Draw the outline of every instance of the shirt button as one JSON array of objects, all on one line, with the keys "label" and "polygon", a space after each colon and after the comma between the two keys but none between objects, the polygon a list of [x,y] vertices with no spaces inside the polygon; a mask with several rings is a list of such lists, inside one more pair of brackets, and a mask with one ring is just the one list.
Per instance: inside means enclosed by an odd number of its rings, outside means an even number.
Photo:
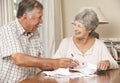
[{"label": "shirt button", "polygon": [[84,62],[82,62],[82,65],[84,65]]}]

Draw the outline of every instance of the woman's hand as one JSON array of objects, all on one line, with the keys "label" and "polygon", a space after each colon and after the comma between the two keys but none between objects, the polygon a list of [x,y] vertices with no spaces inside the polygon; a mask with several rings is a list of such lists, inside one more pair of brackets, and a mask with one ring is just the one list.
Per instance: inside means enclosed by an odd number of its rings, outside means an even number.
[{"label": "woman's hand", "polygon": [[105,70],[106,70],[110,67],[110,63],[109,60],[103,60],[105,61],[100,61],[98,64],[98,69]]}]

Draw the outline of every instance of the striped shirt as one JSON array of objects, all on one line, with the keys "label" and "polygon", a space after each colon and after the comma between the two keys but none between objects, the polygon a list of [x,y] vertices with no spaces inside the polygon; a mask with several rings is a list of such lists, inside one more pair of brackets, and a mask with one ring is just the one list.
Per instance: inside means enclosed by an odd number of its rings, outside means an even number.
[{"label": "striped shirt", "polygon": [[23,80],[24,79],[29,77],[27,76],[31,76],[35,74],[36,69],[31,67],[22,67],[15,65],[15,64],[11,58],[9,57],[13,54],[18,53],[24,53],[29,55],[30,56],[36,56],[40,57],[40,56],[42,53],[42,48],[40,43],[40,39],[38,31],[37,31],[33,33],[31,33],[27,35],[21,24],[17,21],[19,20],[17,18],[16,20],[0,28],[0,83],[18,83],[19,80]]}]

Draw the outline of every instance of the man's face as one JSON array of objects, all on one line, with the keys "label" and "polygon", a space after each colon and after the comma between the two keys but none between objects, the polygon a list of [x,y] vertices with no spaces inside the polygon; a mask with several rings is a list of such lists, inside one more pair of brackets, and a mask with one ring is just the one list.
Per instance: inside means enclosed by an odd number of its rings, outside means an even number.
[{"label": "man's face", "polygon": [[43,20],[42,21],[43,11],[41,8],[34,8],[32,12],[28,13],[27,12],[26,23],[26,27],[25,28],[26,32],[33,32],[37,30],[39,24],[42,24]]}]

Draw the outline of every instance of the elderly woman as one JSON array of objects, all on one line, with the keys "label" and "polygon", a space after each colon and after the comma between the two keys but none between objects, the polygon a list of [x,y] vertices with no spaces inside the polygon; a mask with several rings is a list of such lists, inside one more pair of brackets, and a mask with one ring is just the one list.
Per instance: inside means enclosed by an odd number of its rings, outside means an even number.
[{"label": "elderly woman", "polygon": [[117,63],[113,58],[107,48],[104,43],[99,40],[91,35],[93,32],[94,34],[94,32],[97,27],[99,23],[98,17],[97,16],[95,12],[91,9],[85,9],[79,13],[75,16],[74,22],[71,24],[73,24],[74,34],[72,37],[63,39],[57,51],[56,50],[56,54],[52,57],[55,58],[60,58],[67,57],[72,58],[78,61],[77,63],[76,61],[76,65],[78,63],[80,68],[81,67],[87,65],[88,63],[95,64],[96,64],[98,69],[104,70],[111,69],[115,69],[119,67]]}]

